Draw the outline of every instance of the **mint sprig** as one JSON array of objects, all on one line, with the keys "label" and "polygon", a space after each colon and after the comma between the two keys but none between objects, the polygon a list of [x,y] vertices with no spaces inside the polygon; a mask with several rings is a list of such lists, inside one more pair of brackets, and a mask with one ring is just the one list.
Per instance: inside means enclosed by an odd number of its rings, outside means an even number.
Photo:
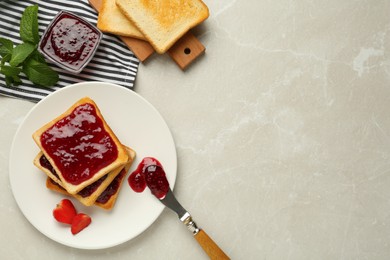
[{"label": "mint sprig", "polygon": [[21,18],[20,25],[20,37],[22,41],[27,43],[28,42],[34,44],[38,44],[39,40],[38,25],[38,6],[36,5],[32,5],[34,6],[27,7],[24,12]]},{"label": "mint sprig", "polygon": [[18,85],[22,82],[19,76],[22,71],[27,76],[30,81],[37,85],[48,87],[57,83],[59,79],[58,73],[49,67],[44,58],[37,49],[40,38],[38,30],[38,5],[32,5],[25,9],[22,15],[20,23],[20,38],[24,42],[15,46],[11,40],[0,37],[0,56],[2,57],[0,63],[0,73],[4,75],[7,86]]},{"label": "mint sprig", "polygon": [[25,61],[30,54],[36,49],[36,46],[29,43],[24,43],[17,45],[12,51],[11,59],[9,62],[10,65],[14,67],[16,67],[18,66]]},{"label": "mint sprig", "polygon": [[4,38],[0,38],[0,56],[4,57],[4,56],[8,54],[12,54],[13,46],[13,45],[12,41]]}]

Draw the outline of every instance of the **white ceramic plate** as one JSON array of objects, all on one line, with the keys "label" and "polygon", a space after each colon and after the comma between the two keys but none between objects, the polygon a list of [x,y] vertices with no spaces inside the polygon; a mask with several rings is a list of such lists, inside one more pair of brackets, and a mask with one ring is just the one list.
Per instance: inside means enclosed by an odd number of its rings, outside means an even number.
[{"label": "white ceramic plate", "polygon": [[[30,223],[42,233],[48,237],[60,243],[74,248],[91,249],[99,249],[111,247],[127,241],[135,237],[144,231],[157,219],[164,207],[147,189],[142,193],[135,193],[129,186],[127,182],[128,175],[134,170],[143,157],[150,156],[157,158],[163,165],[172,189],[176,180],[177,161],[175,145],[169,128],[157,110],[143,98],[134,92],[118,85],[100,82],[86,82],[76,84],[66,87],[51,94],[38,103],[28,114],[18,129],[14,138],[10,154],[10,182],[13,193],[19,207]],[[137,152],[137,157],[124,181],[123,185],[113,210],[109,212],[97,207],[85,207],[75,199],[71,198],[79,212],[88,213],[92,219],[91,225],[76,235],[72,235],[69,226],[56,222],[52,215],[52,211],[56,205],[64,196],[48,190],[45,186],[46,175],[39,171],[32,162],[39,150],[32,138],[32,133],[46,123],[62,113],[75,102],[86,95],[92,98],[98,105],[104,117],[122,143],[133,148]]]}]

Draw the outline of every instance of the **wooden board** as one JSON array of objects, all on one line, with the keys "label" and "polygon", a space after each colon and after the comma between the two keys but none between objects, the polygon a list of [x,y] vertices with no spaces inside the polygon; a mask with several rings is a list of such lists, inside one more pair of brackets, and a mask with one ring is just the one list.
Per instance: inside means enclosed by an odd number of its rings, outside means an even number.
[{"label": "wooden board", "polygon": [[[176,63],[183,71],[196,59],[205,52],[205,48],[201,42],[190,32],[187,32],[184,36],[169,49],[167,53]],[[130,37],[117,36],[122,40],[141,62],[145,61],[155,52],[152,46],[148,42]],[[103,0],[89,0],[90,5],[99,13]]]},{"label": "wooden board", "polygon": [[171,47],[168,51],[168,53],[170,56],[182,70],[186,69],[195,59],[205,52],[205,48],[191,32],[188,32]]}]

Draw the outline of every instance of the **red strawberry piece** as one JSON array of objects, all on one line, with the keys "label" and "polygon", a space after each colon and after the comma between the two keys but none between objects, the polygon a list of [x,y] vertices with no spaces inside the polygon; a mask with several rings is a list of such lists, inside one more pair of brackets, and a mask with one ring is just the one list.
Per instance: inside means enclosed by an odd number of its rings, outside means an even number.
[{"label": "red strawberry piece", "polygon": [[88,226],[92,222],[91,217],[86,214],[82,213],[78,213],[74,218],[72,223],[71,230],[72,234],[74,235],[78,233]]},{"label": "red strawberry piece", "polygon": [[72,224],[72,222],[77,213],[75,208],[72,202],[68,199],[62,199],[56,206],[56,207],[53,211],[53,215],[55,219],[59,222],[68,224]]}]

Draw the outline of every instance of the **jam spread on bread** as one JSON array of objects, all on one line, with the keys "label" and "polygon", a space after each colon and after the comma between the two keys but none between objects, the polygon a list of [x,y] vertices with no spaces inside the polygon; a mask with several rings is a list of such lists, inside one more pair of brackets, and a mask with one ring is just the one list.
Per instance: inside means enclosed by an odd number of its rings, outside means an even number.
[{"label": "jam spread on bread", "polygon": [[44,36],[40,46],[41,50],[47,55],[58,62],[67,64],[66,66],[76,70],[82,67],[92,54],[99,41],[99,34],[96,29],[91,27],[90,25],[79,18],[78,17],[68,13],[62,13],[53,23],[51,27]]},{"label": "jam spread on bread", "polygon": [[40,165],[49,170],[53,175],[59,179],[59,177],[55,170],[48,160],[44,155],[42,155],[39,160]]},{"label": "jam spread on bread", "polygon": [[107,175],[105,175],[93,183],[84,188],[80,191],[77,194],[84,198],[89,196],[93,193],[94,193],[107,177]]},{"label": "jam spread on bread", "polygon": [[[99,196],[96,201],[97,202],[103,204],[107,203],[107,202],[112,196],[116,194],[120,187],[121,182],[125,175],[126,175],[127,172],[124,167],[121,171],[114,179],[109,185]],[[77,194],[81,196],[82,197],[86,197],[91,196],[91,194],[95,192],[97,189],[107,177],[107,175],[105,175],[102,177],[97,181],[86,187]],[[42,166],[49,170],[54,174],[52,175],[58,176],[55,170],[51,165],[50,163],[44,155],[42,155],[40,159],[40,162]],[[59,184],[54,181],[55,180],[50,179],[51,183],[63,189]]]},{"label": "jam spread on bread", "polygon": [[106,210],[111,210],[114,206],[125,176],[131,166],[136,155],[134,150],[122,144],[104,119],[96,103],[90,97],[83,97],[64,112],[35,131],[32,136],[40,150],[33,160],[35,166],[47,175],[46,182],[46,188],[61,194],[72,196],[84,205],[89,206],[95,205]]},{"label": "jam spread on bread", "polygon": [[86,103],[76,107],[70,114],[64,117],[42,133],[40,139],[42,147],[50,156],[54,162],[55,166],[60,170],[65,180],[70,183],[76,185],[81,183],[91,178],[101,169],[116,160],[118,155],[118,149],[114,141],[104,127],[103,121],[97,114],[96,108],[92,104]]},{"label": "jam spread on bread", "polygon": [[[97,190],[97,189],[107,177],[107,174],[100,178],[100,179],[86,187],[79,192],[77,194],[84,198],[89,196]],[[49,170],[52,174],[58,178],[59,178],[58,175],[53,167],[44,155],[42,155],[40,159],[40,164],[45,168]],[[50,179],[53,184],[60,186],[54,180]]]},{"label": "jam spread on bread", "polygon": [[122,180],[126,174],[127,172],[124,167],[121,171],[114,179],[110,184],[99,196],[96,201],[97,202],[103,204],[107,203],[110,198],[116,194],[119,189],[121,185]]},{"label": "jam spread on bread", "polygon": [[133,190],[137,192],[141,192],[148,186],[151,191],[153,195],[160,199],[163,199],[169,190],[169,184],[164,170],[160,162],[156,159],[152,157],[145,157],[138,166],[136,170],[132,172],[128,179],[128,183]]}]

